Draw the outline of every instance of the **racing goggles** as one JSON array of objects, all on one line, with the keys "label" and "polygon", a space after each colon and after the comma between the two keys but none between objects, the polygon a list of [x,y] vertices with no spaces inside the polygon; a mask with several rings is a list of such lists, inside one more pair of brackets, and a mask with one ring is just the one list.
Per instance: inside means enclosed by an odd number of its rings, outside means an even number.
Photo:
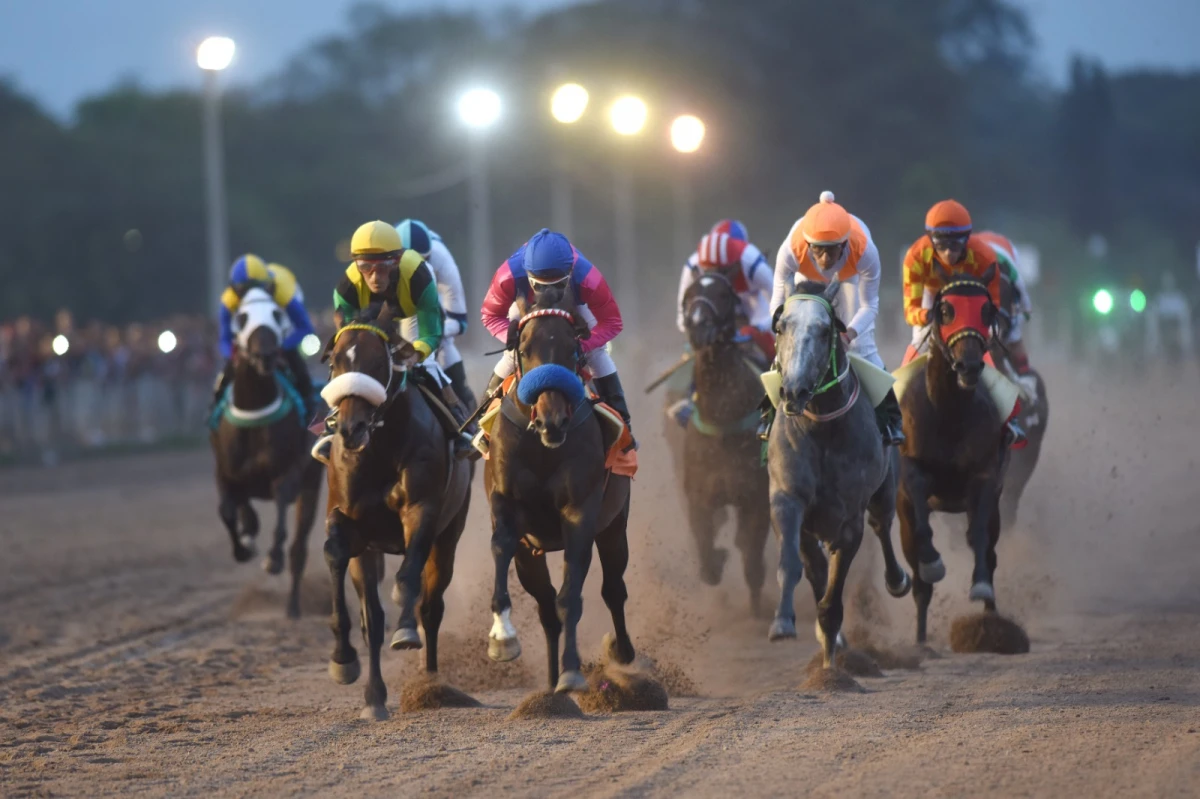
[{"label": "racing goggles", "polygon": [[528,279],[532,287],[536,289],[539,288],[560,285],[566,282],[570,276],[569,272],[559,277],[554,277],[546,276],[536,277],[532,274],[528,275]]},{"label": "racing goggles", "polygon": [[933,245],[937,249],[961,247],[965,247],[970,237],[970,230],[959,232],[942,232],[934,231],[930,233],[930,238]]},{"label": "racing goggles", "polygon": [[360,256],[356,258],[354,262],[360,273],[370,273],[389,270],[397,266],[399,262],[399,256],[395,255],[389,255],[387,256]]}]

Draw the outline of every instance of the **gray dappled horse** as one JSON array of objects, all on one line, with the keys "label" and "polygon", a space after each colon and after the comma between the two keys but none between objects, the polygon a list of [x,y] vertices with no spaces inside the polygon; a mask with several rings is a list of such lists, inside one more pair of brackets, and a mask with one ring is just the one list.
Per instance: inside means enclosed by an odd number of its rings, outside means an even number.
[{"label": "gray dappled horse", "polygon": [[768,636],[772,640],[795,637],[794,589],[806,567],[817,604],[816,635],[823,648],[824,666],[829,668],[836,648],[845,644],[840,632],[843,616],[842,594],[849,568],[862,540],[864,511],[881,544],[885,560],[887,591],[898,598],[910,591],[910,578],[896,560],[889,532],[895,514],[897,459],[883,444],[873,408],[849,362],[840,333],[845,329],[832,306],[841,285],[836,279],[829,284],[802,281],[784,305],[777,323],[777,357],[782,379],[779,414],[770,434],[768,458],[771,521],[781,547],[779,578],[782,596]]},{"label": "gray dappled horse", "polygon": [[300,617],[299,591],[307,556],[307,539],[314,522],[320,487],[321,466],[308,454],[315,438],[305,427],[303,400],[293,391],[287,391],[279,374],[282,344],[287,319],[272,298],[260,288],[248,290],[233,321],[237,348],[234,374],[230,389],[230,404],[209,436],[215,459],[220,516],[230,536],[235,560],[245,562],[254,556],[254,541],[259,528],[258,518],[250,503],[251,499],[274,500],[277,512],[273,543],[263,566],[268,573],[277,574],[283,571],[287,528],[286,513],[289,506],[297,503],[295,537],[289,552],[292,583],[287,606],[288,617]]}]

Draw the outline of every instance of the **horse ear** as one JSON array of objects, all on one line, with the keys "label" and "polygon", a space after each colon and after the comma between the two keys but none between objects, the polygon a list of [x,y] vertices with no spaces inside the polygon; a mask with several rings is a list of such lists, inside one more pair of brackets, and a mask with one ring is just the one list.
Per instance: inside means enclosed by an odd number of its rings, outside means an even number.
[{"label": "horse ear", "polygon": [[325,345],[320,358],[320,363],[327,363],[330,357],[336,340],[336,333],[331,335]]},{"label": "horse ear", "polygon": [[834,276],[831,280],[823,294],[826,301],[832,306],[833,306],[840,292],[841,282],[837,276]]},{"label": "horse ear", "polygon": [[579,340],[585,340],[591,337],[591,329],[587,321],[578,314],[573,314],[572,321],[576,336]]},{"label": "horse ear", "polygon": [[997,265],[994,262],[984,273],[981,277],[982,282],[986,285],[990,286],[996,274]]},{"label": "horse ear", "polygon": [[523,295],[520,295],[515,298],[514,303],[520,316],[525,316],[528,311],[528,301],[527,297]]},{"label": "horse ear", "polygon": [[422,359],[421,355],[410,342],[400,338],[399,344],[391,348],[393,363],[404,368],[411,368],[417,365]]}]

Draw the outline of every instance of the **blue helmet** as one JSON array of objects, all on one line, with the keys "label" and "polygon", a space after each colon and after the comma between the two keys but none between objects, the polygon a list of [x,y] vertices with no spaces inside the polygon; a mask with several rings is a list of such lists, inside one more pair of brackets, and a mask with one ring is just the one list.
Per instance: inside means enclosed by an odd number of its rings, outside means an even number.
[{"label": "blue helmet", "polygon": [[403,248],[415,251],[423,257],[428,257],[432,249],[432,236],[427,226],[419,220],[411,219],[405,219],[394,226],[400,236]]},{"label": "blue helmet", "polygon": [[578,254],[565,235],[544,228],[532,237],[526,245],[525,262],[525,270],[532,278],[548,281],[559,280],[569,275],[577,262]]},{"label": "blue helmet", "polygon": [[234,285],[241,285],[268,282],[270,274],[266,264],[261,258],[253,254],[245,254],[237,259],[233,264],[230,271],[230,283]]}]

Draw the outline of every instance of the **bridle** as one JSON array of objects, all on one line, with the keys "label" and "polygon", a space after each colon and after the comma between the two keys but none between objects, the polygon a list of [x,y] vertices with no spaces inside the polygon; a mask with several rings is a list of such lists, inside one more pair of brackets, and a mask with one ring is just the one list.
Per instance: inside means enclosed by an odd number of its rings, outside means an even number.
[{"label": "bridle", "polygon": [[[824,296],[800,293],[792,296],[785,302],[785,308],[796,301],[809,301],[818,303],[829,315],[831,337],[828,356],[829,365],[821,378],[830,377],[826,382],[812,390],[809,405],[819,396],[827,392],[851,377],[853,373],[848,357],[845,368],[839,375],[837,367],[837,343],[840,331],[837,317],[830,302]],[[843,406],[829,413],[819,414],[809,410],[807,405],[803,411],[803,415],[810,420],[818,422],[832,421],[848,413],[858,399],[861,387],[860,381],[854,378],[854,387],[848,400]],[[774,368],[782,372],[778,359]]]},{"label": "bridle", "polygon": [[[990,338],[973,326],[967,325],[951,334],[947,339],[943,339],[941,332],[942,323],[940,316],[940,310],[946,294],[952,289],[967,287],[983,290],[987,299],[984,307],[992,308],[993,317],[998,316],[999,312],[992,300],[986,286],[979,281],[963,279],[955,279],[943,286],[934,299],[932,314],[932,336],[933,342],[953,369],[957,369],[959,362],[953,355],[953,346],[965,338],[974,338],[980,342],[985,353],[990,349]],[[997,322],[994,317],[991,328],[991,339],[995,339],[994,329]]]},{"label": "bridle", "polygon": [[[736,337],[731,335],[727,337],[719,335],[727,330],[731,333],[736,326],[736,302],[733,313],[727,317],[723,317],[716,305],[711,299],[697,292],[688,302],[687,313],[689,319],[693,308],[697,305],[703,305],[709,308],[712,312],[715,324],[720,328],[712,343],[716,343],[726,338],[736,341]],[[723,284],[736,301],[737,296],[731,280],[724,274],[716,269],[705,272],[693,286],[699,287],[709,285],[715,280]]]},{"label": "bridle", "polygon": [[[517,323],[518,333],[524,329],[526,325],[537,319],[544,318],[560,318],[566,320],[571,326],[572,334],[576,342],[574,371],[581,381],[583,380],[581,372],[583,364],[581,338],[575,329],[576,317],[572,312],[558,308],[544,308],[530,311],[521,316]],[[518,386],[526,372],[520,352],[519,338],[514,353]],[[579,406],[568,410],[568,421],[573,420],[576,416],[576,412],[579,408],[588,403],[586,392]],[[536,415],[536,406],[530,406],[529,415],[529,425],[528,429],[532,429]],[[511,397],[515,398],[517,393],[516,386],[510,393]]]},{"label": "bridle", "polygon": [[[384,400],[374,406],[369,422],[370,429],[377,429],[383,426],[385,415],[396,397],[408,388],[408,367],[395,362],[395,354],[399,348],[390,345],[391,338],[386,331],[376,325],[365,323],[351,323],[340,328],[335,335],[332,343],[335,347],[341,336],[348,331],[362,331],[370,333],[382,342],[389,366],[385,383],[379,383],[383,388]],[[356,369],[352,369],[342,374],[359,374],[378,382],[371,374]],[[394,378],[397,373],[401,374],[398,382]],[[396,388],[392,390],[395,382]],[[339,375],[335,380],[343,376]]]}]

